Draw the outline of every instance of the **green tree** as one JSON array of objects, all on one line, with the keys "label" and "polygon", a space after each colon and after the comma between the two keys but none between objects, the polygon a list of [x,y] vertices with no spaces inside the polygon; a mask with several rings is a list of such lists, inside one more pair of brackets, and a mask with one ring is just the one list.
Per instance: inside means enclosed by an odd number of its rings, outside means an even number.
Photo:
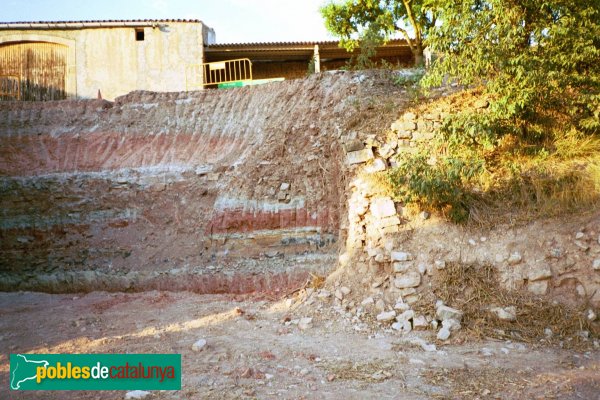
[{"label": "green tree", "polygon": [[428,5],[429,0],[345,0],[340,2],[332,1],[321,7],[320,11],[325,21],[326,28],[334,35],[340,39],[342,45],[350,52],[358,47],[362,39],[377,37],[381,42],[399,32],[407,41],[415,60],[416,65],[422,64],[423,60],[424,40],[427,30],[435,24],[435,18]]},{"label": "green tree", "polygon": [[[405,153],[398,157],[398,168],[389,176],[399,198],[441,211],[457,222],[509,210],[513,213],[520,207],[524,215],[548,215],[600,203],[600,57],[600,0],[433,0],[429,3],[439,22],[427,32],[427,42],[438,57],[421,82],[427,88],[455,81],[471,89],[478,96],[483,96],[477,109],[469,108],[447,117],[435,139],[424,146],[418,154]],[[436,161],[429,163],[432,153]]]},{"label": "green tree", "polygon": [[599,127],[600,99],[600,0],[457,0],[433,0],[432,4],[441,23],[429,31],[428,42],[434,50],[443,55],[425,79],[424,84],[430,86],[439,85],[447,76],[465,85],[482,86],[493,97],[492,107],[495,115],[519,128],[524,136],[528,133],[528,126],[549,109],[566,113],[581,129],[597,131]]}]

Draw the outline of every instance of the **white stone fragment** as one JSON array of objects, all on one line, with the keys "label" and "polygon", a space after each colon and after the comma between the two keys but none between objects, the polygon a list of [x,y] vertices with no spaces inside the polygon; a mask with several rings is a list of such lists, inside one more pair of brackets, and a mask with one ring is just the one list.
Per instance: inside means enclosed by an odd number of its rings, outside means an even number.
[{"label": "white stone fragment", "polygon": [[512,306],[508,307],[495,307],[490,309],[490,311],[496,315],[500,320],[511,321],[516,321],[516,316],[517,312],[516,307]]},{"label": "white stone fragment", "polygon": [[401,322],[403,321],[407,321],[413,318],[414,316],[415,315],[413,310],[406,310],[401,314],[397,316],[396,317],[396,321]]},{"label": "white stone fragment", "polygon": [[461,329],[461,325],[459,321],[455,319],[451,318],[452,319],[446,319],[442,321],[442,327],[448,329],[452,332],[457,331]]},{"label": "white stone fragment", "polygon": [[412,260],[412,256],[410,253],[399,251],[391,251],[390,256],[392,261],[399,261],[401,262],[408,261]]},{"label": "white stone fragment", "polygon": [[547,279],[551,277],[552,277],[552,272],[549,265],[543,264],[545,265],[540,265],[532,267],[529,272],[528,277],[529,281],[533,282],[536,281]]},{"label": "white stone fragment", "polygon": [[529,282],[527,289],[532,293],[536,295],[544,295],[547,293],[548,287],[548,282],[549,281],[545,280],[543,281]]},{"label": "white stone fragment", "polygon": [[449,339],[451,334],[450,329],[446,327],[442,327],[438,332],[437,337],[439,340],[445,341]]},{"label": "white stone fragment", "polygon": [[392,265],[394,273],[403,273],[408,271],[412,265],[412,263],[410,262],[394,262]]},{"label": "white stone fragment", "polygon": [[147,391],[137,390],[133,390],[135,391],[130,391],[125,394],[125,399],[127,400],[131,399],[132,400],[143,399],[152,393]]},{"label": "white stone fragment", "polygon": [[421,275],[417,272],[410,272],[400,275],[398,275],[394,281],[394,286],[399,289],[410,288],[418,287],[421,282]]},{"label": "white stone fragment", "polygon": [[436,315],[438,319],[442,321],[446,320],[453,319],[460,322],[462,320],[463,312],[454,308],[448,306],[441,304],[443,305],[438,306],[436,310]]},{"label": "white stone fragment", "polygon": [[207,344],[207,340],[202,338],[195,342],[192,346],[192,350],[198,352],[196,351],[200,351],[204,350]]},{"label": "white stone fragment", "polygon": [[365,171],[368,173],[374,173],[378,172],[385,171],[387,167],[385,162],[384,160],[380,158],[376,158],[370,166],[369,164],[366,168],[365,166]]},{"label": "white stone fragment", "polygon": [[392,324],[392,329],[399,331],[403,333],[407,333],[411,332],[412,328],[410,321],[406,320],[402,320],[404,321],[399,321]]},{"label": "white stone fragment", "polygon": [[361,302],[361,306],[366,306],[374,304],[374,300],[373,297],[367,297]]},{"label": "white stone fragment", "polygon": [[347,163],[350,165],[364,163],[370,160],[374,159],[374,155],[372,149],[368,148],[367,149],[346,153],[347,159]]},{"label": "white stone fragment", "polygon": [[378,320],[376,321],[387,322],[394,320],[396,317],[396,311],[392,311],[385,311],[378,314],[376,318]]},{"label": "white stone fragment", "polygon": [[518,252],[513,252],[509,257],[508,261],[509,265],[515,265],[519,264],[522,260],[522,255]]},{"label": "white stone fragment", "polygon": [[394,203],[392,199],[388,197],[382,197],[380,198],[376,198],[371,201],[370,209],[373,216],[377,218],[383,218],[393,216],[397,214],[396,208]]},{"label": "white stone fragment", "polygon": [[298,328],[301,330],[306,330],[311,328],[312,326],[312,318],[308,317],[304,317],[306,318],[301,318],[298,323]]},{"label": "white stone fragment", "polygon": [[428,323],[426,317],[422,315],[418,315],[420,316],[415,316],[413,319],[413,328],[416,329],[426,329],[428,325]]}]

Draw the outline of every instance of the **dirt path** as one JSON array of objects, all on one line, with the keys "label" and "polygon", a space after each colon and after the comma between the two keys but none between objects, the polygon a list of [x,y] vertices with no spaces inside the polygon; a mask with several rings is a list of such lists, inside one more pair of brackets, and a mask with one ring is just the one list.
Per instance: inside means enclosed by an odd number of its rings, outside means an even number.
[{"label": "dirt path", "polygon": [[[0,398],[23,399],[124,399],[125,392],[8,392],[8,353],[120,353],[182,353],[183,387],[180,392],[154,392],[145,399],[428,399],[522,398],[600,399],[600,350],[583,353],[552,348],[534,348],[526,344],[488,341],[441,347],[434,351],[425,351],[419,343],[431,340],[428,332],[414,333],[404,336],[382,330],[358,332],[356,324],[324,305],[308,308],[289,308],[289,303],[247,297],[213,296],[155,291],[133,294],[97,292],[75,296],[32,293],[0,293],[0,373],[1,379]],[[289,320],[308,316],[313,317],[313,326],[303,332]],[[191,351],[192,343],[201,338],[208,340],[208,347],[200,352]]]}]

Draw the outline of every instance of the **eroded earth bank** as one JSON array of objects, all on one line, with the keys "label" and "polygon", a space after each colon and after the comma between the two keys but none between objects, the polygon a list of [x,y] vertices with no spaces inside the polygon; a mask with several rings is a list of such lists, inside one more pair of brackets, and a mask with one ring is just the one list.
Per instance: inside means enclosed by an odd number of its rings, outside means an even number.
[{"label": "eroded earth bank", "polygon": [[[600,392],[599,308],[600,304],[600,212],[593,210],[569,217],[487,227],[459,226],[401,204],[378,186],[397,155],[431,139],[447,114],[461,107],[486,107],[455,95],[458,88],[439,89],[427,102],[416,106],[409,90],[392,84],[391,72],[333,72],[305,79],[239,89],[185,93],[134,92],[111,103],[99,100],[38,103],[0,103],[0,327],[0,398],[125,398],[125,392],[17,393],[8,391],[8,353],[182,353],[183,391],[148,393],[146,399],[204,398],[217,399],[254,398],[312,399],[365,398],[526,398],[597,399]],[[206,347],[191,349],[198,339],[206,339]]]}]

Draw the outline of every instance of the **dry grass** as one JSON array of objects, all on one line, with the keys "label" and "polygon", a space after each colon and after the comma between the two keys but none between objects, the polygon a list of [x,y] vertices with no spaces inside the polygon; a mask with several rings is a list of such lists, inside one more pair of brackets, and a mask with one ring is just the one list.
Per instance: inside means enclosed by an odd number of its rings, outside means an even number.
[{"label": "dry grass", "polygon": [[347,361],[323,363],[322,366],[328,373],[334,375],[335,379],[342,380],[352,380],[373,383],[381,382],[394,376],[394,372],[397,368],[396,366],[390,363],[377,360],[370,362],[355,362]]},{"label": "dry grass", "polygon": [[307,286],[316,290],[320,289],[325,286],[326,278],[323,276],[311,273],[310,274],[311,278]]},{"label": "dry grass", "polygon": [[538,218],[559,216],[591,209],[600,205],[600,138],[588,137],[570,133],[547,144],[552,151],[549,155],[539,154],[535,156],[519,153],[525,146],[511,137],[504,138],[506,143],[498,148],[495,157],[493,170],[488,171],[480,177],[477,190],[480,194],[473,197],[474,201],[470,206],[470,221],[485,226],[506,222],[527,222]]},{"label": "dry grass", "polygon": [[453,396],[443,395],[432,395],[431,399],[447,399],[451,398],[470,399],[478,399],[485,398],[490,395],[494,398],[502,398],[506,395],[506,391],[526,387],[528,375],[523,373],[500,368],[457,368],[453,369],[429,370],[423,373],[423,377],[430,383],[436,386],[444,386],[451,389]]},{"label": "dry grass", "polygon": [[[585,307],[574,308],[561,304],[548,302],[547,300],[522,291],[510,291],[502,288],[499,283],[496,270],[490,266],[479,266],[454,263],[441,270],[433,280],[433,292],[430,298],[423,298],[417,308],[422,312],[434,313],[433,306],[435,299],[441,299],[447,304],[464,311],[463,326],[467,334],[479,338],[492,338],[517,340],[532,343],[543,341],[550,344],[562,342],[564,347],[590,347],[590,341],[586,341],[580,336],[580,331],[588,331],[592,338],[600,338],[600,329],[593,326],[584,316]],[[515,322],[501,320],[489,311],[489,307],[507,307],[514,305],[517,309],[517,318]],[[551,338],[545,337],[545,328],[550,328],[554,334]]]},{"label": "dry grass", "polygon": [[357,177],[364,182],[369,187],[369,191],[371,195],[376,196],[392,196],[394,192],[393,188],[386,172],[368,173],[364,171],[360,171]]}]

